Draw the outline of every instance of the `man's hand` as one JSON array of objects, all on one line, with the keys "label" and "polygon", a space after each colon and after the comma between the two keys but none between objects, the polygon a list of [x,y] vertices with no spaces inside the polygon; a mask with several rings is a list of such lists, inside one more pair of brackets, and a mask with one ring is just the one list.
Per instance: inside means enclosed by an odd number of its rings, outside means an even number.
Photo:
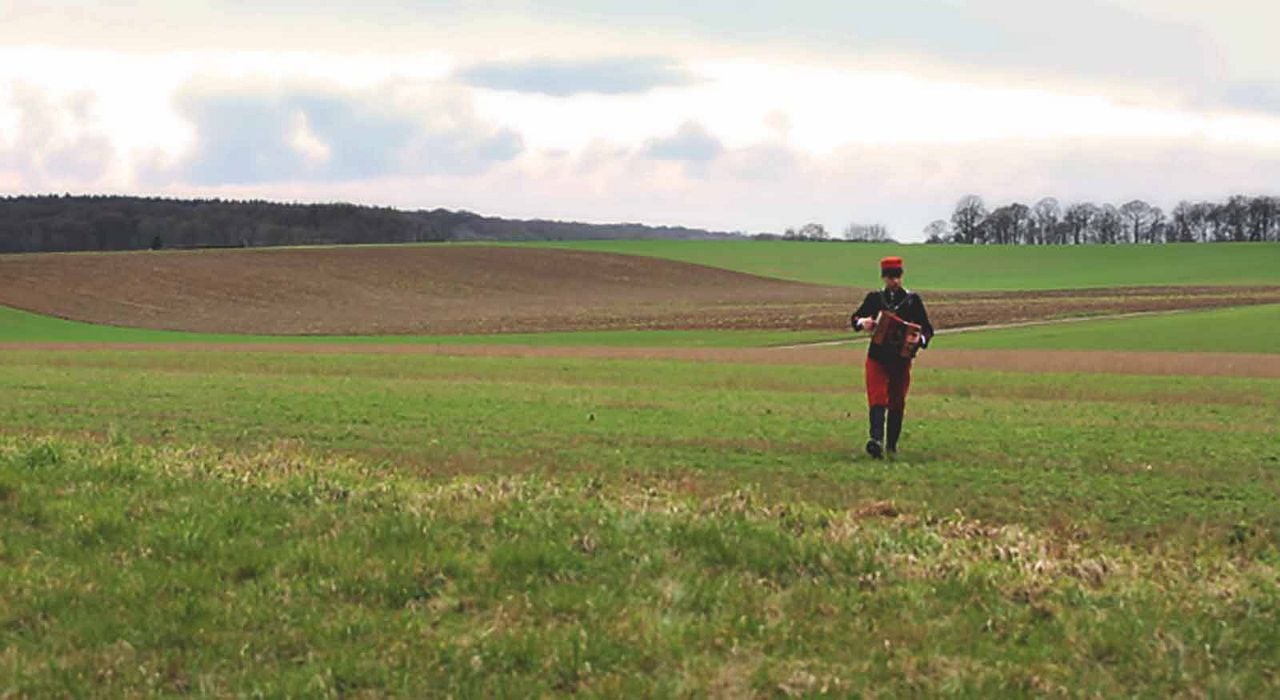
[{"label": "man's hand", "polygon": [[874,318],[866,317],[857,321],[859,330],[870,331],[874,329],[876,325],[876,322]]}]

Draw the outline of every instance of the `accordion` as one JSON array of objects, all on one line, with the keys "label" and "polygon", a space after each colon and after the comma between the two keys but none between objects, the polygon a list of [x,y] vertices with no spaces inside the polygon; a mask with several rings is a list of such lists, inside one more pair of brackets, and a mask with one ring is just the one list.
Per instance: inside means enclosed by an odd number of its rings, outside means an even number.
[{"label": "accordion", "polygon": [[889,311],[881,311],[876,318],[876,323],[871,342],[876,345],[886,346],[894,350],[903,358],[914,358],[918,352],[922,339],[922,330],[920,325],[908,322]]}]

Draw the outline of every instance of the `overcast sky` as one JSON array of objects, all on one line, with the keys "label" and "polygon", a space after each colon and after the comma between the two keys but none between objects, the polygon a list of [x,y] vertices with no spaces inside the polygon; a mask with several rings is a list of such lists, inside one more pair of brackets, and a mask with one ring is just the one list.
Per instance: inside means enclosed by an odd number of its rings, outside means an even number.
[{"label": "overcast sky", "polygon": [[1121,202],[1137,196],[1166,207],[1183,198],[1218,198],[1234,192],[1280,194],[1280,4],[1238,0],[943,0],[750,2],[743,0],[495,0],[472,2],[222,0],[80,2],[5,0],[0,3],[0,193],[103,192],[359,202],[413,208],[464,208],[501,216],[692,225],[723,230],[774,231],[816,220],[838,231],[851,221],[887,224],[901,240],[919,240],[921,228],[971,192],[996,203],[1047,196]]}]

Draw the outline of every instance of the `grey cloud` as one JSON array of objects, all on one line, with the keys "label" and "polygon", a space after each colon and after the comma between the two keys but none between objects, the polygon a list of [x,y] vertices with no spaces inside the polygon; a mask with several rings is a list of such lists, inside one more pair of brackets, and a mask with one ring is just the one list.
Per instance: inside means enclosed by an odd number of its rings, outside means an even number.
[{"label": "grey cloud", "polygon": [[1280,82],[1274,83],[1236,83],[1228,85],[1221,93],[1220,102],[1227,106],[1252,111],[1266,112],[1280,114]]},{"label": "grey cloud", "polygon": [[[407,97],[390,88],[365,92],[346,92],[328,88],[288,87],[266,91],[243,88],[227,91],[198,86],[186,90],[178,99],[178,109],[196,128],[196,145],[189,157],[167,172],[152,174],[158,177],[183,179],[194,184],[212,185],[283,181],[341,181],[393,175],[474,174],[516,156],[524,149],[517,133],[485,123],[473,110],[465,96],[446,90]],[[300,125],[326,155],[318,158],[297,144]]]},{"label": "grey cloud", "polygon": [[[943,63],[996,70],[1010,76],[1057,74],[1160,83],[1191,92],[1223,78],[1236,63],[1253,64],[1256,71],[1275,71],[1264,49],[1256,57],[1223,39],[1212,39],[1211,26],[1160,19],[1161,12],[1126,9],[1124,0],[781,0],[746,2],[739,0],[537,0],[428,0],[370,0],[358,4],[336,0],[316,0],[302,5],[292,0],[211,0],[201,3],[178,3],[156,0],[104,3],[88,12],[68,0],[9,0],[10,12],[0,9],[0,43],[81,41],[95,46],[187,42],[202,47],[259,45],[263,48],[315,48],[312,33],[272,31],[302,25],[359,44],[380,40],[399,50],[417,45],[418,29],[436,33],[452,27],[461,32],[498,16],[516,28],[562,25],[587,34],[598,28],[659,37],[674,44],[703,39],[733,44],[749,55],[768,45],[785,44],[842,56],[904,54],[929,57]],[[657,61],[637,66],[568,63],[482,64],[469,69],[478,84],[553,94],[626,91],[624,77],[634,86],[681,84],[679,67]],[[502,36],[501,31],[487,35],[500,49],[550,41],[549,37]],[[1244,0],[1200,13],[1243,12]],[[611,79],[610,68],[625,71]],[[1155,0],[1140,5],[1157,7]]]},{"label": "grey cloud", "polygon": [[704,127],[696,122],[685,122],[674,135],[649,141],[644,149],[644,155],[652,159],[704,163],[714,160],[724,152],[724,145]]},{"label": "grey cloud", "polygon": [[[643,4],[603,0],[547,0],[537,3],[536,19],[626,27],[632,30],[659,32],[676,40],[701,35],[751,46],[767,43],[787,43],[851,56],[888,52],[929,56],[954,64],[1017,72],[1046,73],[1178,83],[1216,79],[1221,70],[1219,54],[1203,32],[1191,26],[1154,19],[1103,0],[1075,0],[1071,2],[1031,2],[1024,0],[898,0],[891,2],[844,0],[805,0],[745,3],[740,0],[650,0]],[[519,15],[530,11],[524,0],[494,0],[488,11]],[[435,3],[426,12],[456,11],[461,3]]]},{"label": "grey cloud", "polygon": [[783,143],[763,143],[727,153],[724,159],[727,172],[735,177],[748,180],[781,180],[794,176],[801,159],[797,152]]},{"label": "grey cloud", "polygon": [[458,79],[473,86],[486,88],[564,97],[588,93],[617,95],[643,93],[659,87],[684,86],[695,82],[692,77],[682,65],[669,59],[653,57],[628,57],[585,60],[552,60],[546,59],[517,62],[493,62],[476,64],[462,69],[457,74]]},{"label": "grey cloud", "polygon": [[116,151],[107,137],[100,135],[78,137],[73,143],[45,154],[42,164],[43,174],[49,179],[93,183],[103,176],[116,155]]},{"label": "grey cloud", "polygon": [[53,98],[46,91],[24,84],[11,85],[12,103],[18,114],[16,138],[10,148],[0,151],[0,168],[16,171],[32,188],[63,181],[92,182],[102,177],[117,154],[109,139],[94,125],[94,97],[87,93],[77,93],[60,100]]}]

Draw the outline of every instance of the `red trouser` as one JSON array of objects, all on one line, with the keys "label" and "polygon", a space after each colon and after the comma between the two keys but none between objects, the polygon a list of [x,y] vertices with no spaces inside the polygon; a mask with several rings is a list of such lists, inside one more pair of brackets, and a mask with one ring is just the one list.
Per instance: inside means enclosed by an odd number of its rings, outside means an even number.
[{"label": "red trouser", "polygon": [[905,404],[910,385],[910,363],[888,366],[868,356],[865,363],[865,381],[869,407],[887,407],[891,410],[900,411],[905,410]]}]

